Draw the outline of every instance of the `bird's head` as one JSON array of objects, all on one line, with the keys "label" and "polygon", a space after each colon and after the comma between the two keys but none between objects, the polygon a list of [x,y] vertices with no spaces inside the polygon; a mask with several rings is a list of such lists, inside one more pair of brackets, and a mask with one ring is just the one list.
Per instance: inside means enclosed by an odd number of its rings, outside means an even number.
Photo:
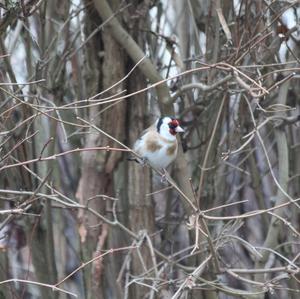
[{"label": "bird's head", "polygon": [[169,117],[162,117],[158,119],[156,127],[158,132],[163,135],[170,134],[174,136],[178,133],[184,132],[183,128],[181,127],[179,122],[177,119]]}]

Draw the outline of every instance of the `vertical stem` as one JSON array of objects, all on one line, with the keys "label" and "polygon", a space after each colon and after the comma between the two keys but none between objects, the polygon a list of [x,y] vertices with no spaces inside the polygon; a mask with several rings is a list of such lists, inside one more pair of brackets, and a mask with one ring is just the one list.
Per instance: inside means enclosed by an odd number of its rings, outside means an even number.
[{"label": "vertical stem", "polygon": [[[275,138],[277,146],[278,160],[278,182],[283,190],[287,191],[289,175],[289,160],[287,139],[286,134],[283,126],[275,128]],[[272,216],[267,236],[262,247],[274,249],[278,243],[278,239],[280,231],[282,227],[282,223],[278,221],[277,217]],[[278,94],[278,103],[284,105],[285,105],[287,97],[288,89],[290,85],[290,80],[281,85]],[[262,252],[262,258],[256,262],[256,268],[264,268],[271,252],[266,250]],[[275,205],[279,205],[283,203],[287,200],[286,196],[278,188],[277,192]],[[274,212],[280,217],[284,217],[285,209],[279,209]],[[256,274],[255,277],[256,281],[263,281],[263,274]],[[259,134],[260,143],[263,143],[263,140]],[[278,112],[277,115],[282,115],[283,112]]]}]

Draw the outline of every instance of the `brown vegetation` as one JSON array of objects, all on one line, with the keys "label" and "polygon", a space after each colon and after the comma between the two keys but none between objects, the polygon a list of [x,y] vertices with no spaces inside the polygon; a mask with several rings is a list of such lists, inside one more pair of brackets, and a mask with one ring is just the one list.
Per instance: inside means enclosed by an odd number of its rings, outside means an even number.
[{"label": "brown vegetation", "polygon": [[[143,1],[99,0],[65,1],[26,0],[0,2],[0,273],[0,298],[75,298],[98,299],[256,298],[299,298],[300,156],[299,24],[300,10],[298,1],[278,1],[242,0],[238,1],[202,0]],[[163,183],[157,170],[127,160],[135,140],[159,115],[171,115],[180,119],[185,132],[181,137],[176,161],[169,170]]]}]

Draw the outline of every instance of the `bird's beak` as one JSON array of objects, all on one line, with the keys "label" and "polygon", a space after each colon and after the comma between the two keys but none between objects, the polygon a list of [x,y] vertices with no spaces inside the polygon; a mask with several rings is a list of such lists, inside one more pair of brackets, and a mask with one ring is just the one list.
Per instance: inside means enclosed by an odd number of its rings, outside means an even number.
[{"label": "bird's beak", "polygon": [[184,130],[182,127],[178,126],[175,128],[175,130],[177,133],[181,133],[185,131]]}]

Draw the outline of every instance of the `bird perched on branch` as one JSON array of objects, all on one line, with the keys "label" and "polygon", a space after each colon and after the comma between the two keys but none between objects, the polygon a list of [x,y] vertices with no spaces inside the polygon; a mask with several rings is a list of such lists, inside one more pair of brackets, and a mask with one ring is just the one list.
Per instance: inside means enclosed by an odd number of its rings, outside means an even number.
[{"label": "bird perched on branch", "polygon": [[164,170],[176,158],[178,146],[176,135],[178,133],[184,132],[184,130],[180,127],[179,122],[177,119],[169,117],[162,117],[157,119],[155,123],[143,132],[141,136],[137,140],[134,145],[133,150],[142,157],[144,163],[149,163],[153,167],[158,170]]}]

